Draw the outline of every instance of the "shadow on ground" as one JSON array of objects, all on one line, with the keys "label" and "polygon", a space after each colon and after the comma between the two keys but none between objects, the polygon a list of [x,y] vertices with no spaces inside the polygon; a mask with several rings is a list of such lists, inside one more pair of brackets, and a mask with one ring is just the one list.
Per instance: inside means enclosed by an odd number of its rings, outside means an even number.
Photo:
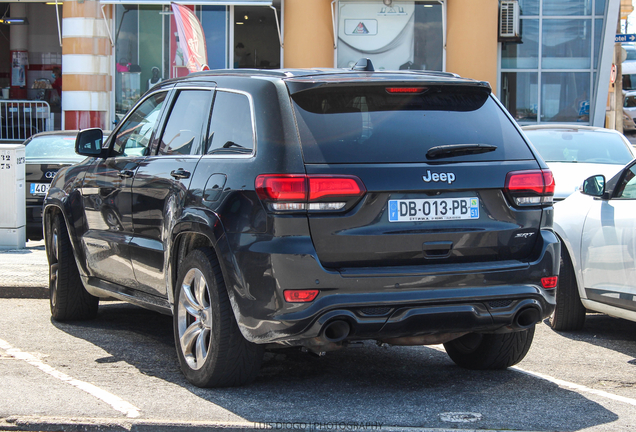
[{"label": "shadow on ground", "polygon": [[633,358],[629,363],[636,365],[636,322],[626,320],[612,317],[599,313],[587,313],[584,328],[579,331],[564,332],[560,331],[554,331],[561,336],[575,341],[587,343],[600,347],[624,354]]},{"label": "shadow on ground", "polygon": [[110,356],[96,360],[101,363],[124,361],[135,366],[143,373],[182,386],[202,399],[222,407],[252,422],[379,422],[385,425],[447,428],[463,426],[441,422],[440,412],[480,413],[484,418],[477,424],[465,425],[471,428],[537,430],[579,430],[616,421],[617,415],[577,393],[560,388],[552,383],[513,371],[468,371],[455,366],[443,351],[427,347],[401,347],[383,348],[371,343],[330,353],[320,358],[296,351],[267,352],[260,375],[253,384],[240,388],[218,389],[200,389],[189,384],[179,371],[172,334],[172,318],[119,302],[101,304],[98,318],[92,321],[68,324],[51,321],[58,329],[103,348]]}]

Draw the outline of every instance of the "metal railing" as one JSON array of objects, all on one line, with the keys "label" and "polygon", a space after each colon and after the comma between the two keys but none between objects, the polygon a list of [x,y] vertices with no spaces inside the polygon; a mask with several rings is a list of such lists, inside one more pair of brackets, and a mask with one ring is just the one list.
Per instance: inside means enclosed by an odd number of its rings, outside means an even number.
[{"label": "metal railing", "polygon": [[23,100],[0,100],[0,141],[13,140],[24,140],[37,133],[45,131],[53,130],[53,122],[51,118],[51,112],[49,104],[43,101]]}]

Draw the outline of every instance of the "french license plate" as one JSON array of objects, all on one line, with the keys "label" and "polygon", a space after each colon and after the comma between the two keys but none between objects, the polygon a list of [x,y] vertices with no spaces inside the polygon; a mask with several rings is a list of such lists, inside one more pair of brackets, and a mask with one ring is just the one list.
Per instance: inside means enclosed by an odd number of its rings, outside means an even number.
[{"label": "french license plate", "polygon": [[46,184],[38,183],[31,183],[30,189],[30,193],[33,195],[46,195],[49,189],[50,185],[50,183],[44,183]]},{"label": "french license plate", "polygon": [[467,198],[435,198],[404,200],[389,200],[389,222],[395,222],[429,221],[452,220],[479,219],[479,199],[475,197]]}]

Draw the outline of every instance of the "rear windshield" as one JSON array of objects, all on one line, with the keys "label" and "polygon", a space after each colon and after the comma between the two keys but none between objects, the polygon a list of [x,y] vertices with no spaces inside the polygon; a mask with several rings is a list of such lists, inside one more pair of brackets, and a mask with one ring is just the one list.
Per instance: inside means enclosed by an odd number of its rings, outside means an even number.
[{"label": "rear windshield", "polygon": [[33,138],[25,147],[25,156],[27,160],[32,159],[46,158],[52,161],[59,160],[75,160],[80,161],[86,158],[84,156],[80,156],[75,153],[75,136],[60,136],[51,135]]},{"label": "rear windshield", "polygon": [[466,87],[440,86],[425,88],[418,94],[389,94],[387,86],[376,86],[339,88],[331,87],[306,90],[292,95],[304,156],[306,163],[391,163],[430,162],[425,153],[432,147],[455,144],[484,144],[497,146],[496,150],[491,152],[450,157],[440,160],[449,162],[470,161],[492,161],[532,159],[533,155],[514,125],[484,89]]},{"label": "rear windshield", "polygon": [[526,130],[526,135],[546,162],[583,163],[591,163],[624,165],[633,159],[632,154],[619,134],[599,131],[581,130]]}]

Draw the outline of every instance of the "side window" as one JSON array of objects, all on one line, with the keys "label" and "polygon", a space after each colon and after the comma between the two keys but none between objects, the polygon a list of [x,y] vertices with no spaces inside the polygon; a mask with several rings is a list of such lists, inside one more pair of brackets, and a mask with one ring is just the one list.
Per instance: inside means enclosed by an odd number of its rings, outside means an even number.
[{"label": "side window", "polygon": [[201,154],[202,133],[207,125],[209,119],[210,107],[212,100],[212,90],[182,90],[177,95],[176,100],[173,105],[160,142],[159,154],[166,155],[180,155]]},{"label": "side window", "polygon": [[149,152],[150,140],[152,132],[158,120],[167,92],[162,92],[152,95],[147,99],[128,116],[124,123],[118,131],[113,148],[114,156],[136,156],[147,155]]},{"label": "side window", "polygon": [[254,137],[250,102],[247,96],[242,94],[223,91],[217,91],[215,98],[208,138],[207,154],[250,154],[254,146]]},{"label": "side window", "polygon": [[632,166],[623,179],[616,192],[615,197],[625,199],[636,199],[636,166]]}]

